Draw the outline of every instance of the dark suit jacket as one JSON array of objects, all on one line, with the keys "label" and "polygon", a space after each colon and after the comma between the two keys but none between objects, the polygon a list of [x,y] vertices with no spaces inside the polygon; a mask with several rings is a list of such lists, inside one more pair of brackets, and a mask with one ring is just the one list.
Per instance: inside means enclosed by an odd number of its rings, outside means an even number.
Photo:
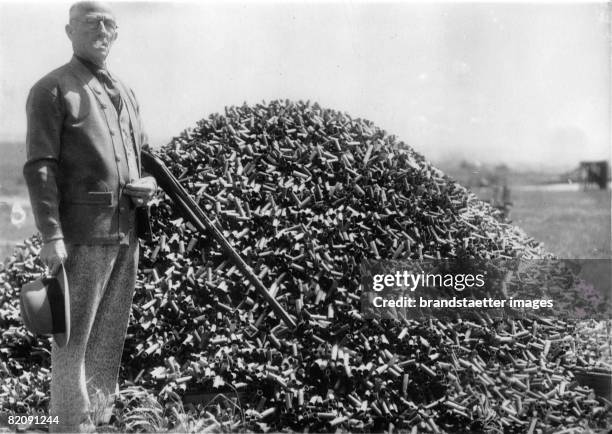
[{"label": "dark suit jacket", "polygon": [[[129,231],[133,228],[135,211],[130,198],[123,194],[123,187],[129,182],[122,137],[128,130],[119,123],[117,112],[102,85],[80,61],[73,56],[70,62],[46,75],[33,86],[27,99],[27,161],[24,167],[24,175],[28,188],[36,224],[45,242],[63,238],[69,243],[88,244],[104,244],[125,243],[129,238]],[[140,150],[147,140],[140,118],[138,105],[134,93],[121,83],[121,92],[129,118],[130,133],[136,146],[140,171]]]}]

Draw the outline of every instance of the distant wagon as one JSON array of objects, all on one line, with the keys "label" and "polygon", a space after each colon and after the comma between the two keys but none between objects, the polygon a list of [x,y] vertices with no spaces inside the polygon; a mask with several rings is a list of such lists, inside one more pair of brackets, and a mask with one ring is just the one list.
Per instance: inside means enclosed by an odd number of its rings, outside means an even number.
[{"label": "distant wagon", "polygon": [[601,190],[607,188],[609,173],[609,166],[607,161],[591,161],[589,162],[580,162],[580,177],[584,190],[594,185],[598,186]]}]

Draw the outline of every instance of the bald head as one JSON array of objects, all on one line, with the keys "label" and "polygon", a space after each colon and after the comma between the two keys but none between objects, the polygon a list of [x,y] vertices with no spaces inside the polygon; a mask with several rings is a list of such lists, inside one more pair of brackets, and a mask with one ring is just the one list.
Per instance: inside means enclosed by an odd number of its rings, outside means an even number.
[{"label": "bald head", "polygon": [[109,53],[111,47],[117,36],[117,27],[114,13],[107,3],[92,1],[81,1],[72,5],[69,11],[69,24],[66,25],[66,32],[73,45],[73,50],[75,54],[100,66],[105,66],[105,60]]},{"label": "bald head", "polygon": [[69,10],[69,20],[79,19],[88,14],[93,13],[104,12],[110,14],[114,19],[114,14],[109,4],[105,2],[89,1],[80,1],[72,5]]}]

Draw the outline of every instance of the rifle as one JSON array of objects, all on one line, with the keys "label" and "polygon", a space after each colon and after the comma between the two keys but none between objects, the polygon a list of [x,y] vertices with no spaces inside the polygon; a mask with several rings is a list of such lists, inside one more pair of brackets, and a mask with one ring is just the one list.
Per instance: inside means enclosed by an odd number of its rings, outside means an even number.
[{"label": "rifle", "polygon": [[293,330],[296,326],[295,321],[269,292],[258,277],[198,205],[165,165],[160,158],[146,151],[141,151],[141,160],[143,169],[154,177],[159,185],[166,193],[185,216],[199,231],[208,231],[220,245],[227,256],[240,270],[247,279],[263,297],[279,317]]}]

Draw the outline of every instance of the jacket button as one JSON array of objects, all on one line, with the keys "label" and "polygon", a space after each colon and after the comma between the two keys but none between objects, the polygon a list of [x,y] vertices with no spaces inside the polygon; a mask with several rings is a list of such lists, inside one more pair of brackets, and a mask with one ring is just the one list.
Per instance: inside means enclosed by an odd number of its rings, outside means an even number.
[{"label": "jacket button", "polygon": [[116,162],[120,162],[121,161],[120,157],[116,156],[118,157],[115,157]]}]

